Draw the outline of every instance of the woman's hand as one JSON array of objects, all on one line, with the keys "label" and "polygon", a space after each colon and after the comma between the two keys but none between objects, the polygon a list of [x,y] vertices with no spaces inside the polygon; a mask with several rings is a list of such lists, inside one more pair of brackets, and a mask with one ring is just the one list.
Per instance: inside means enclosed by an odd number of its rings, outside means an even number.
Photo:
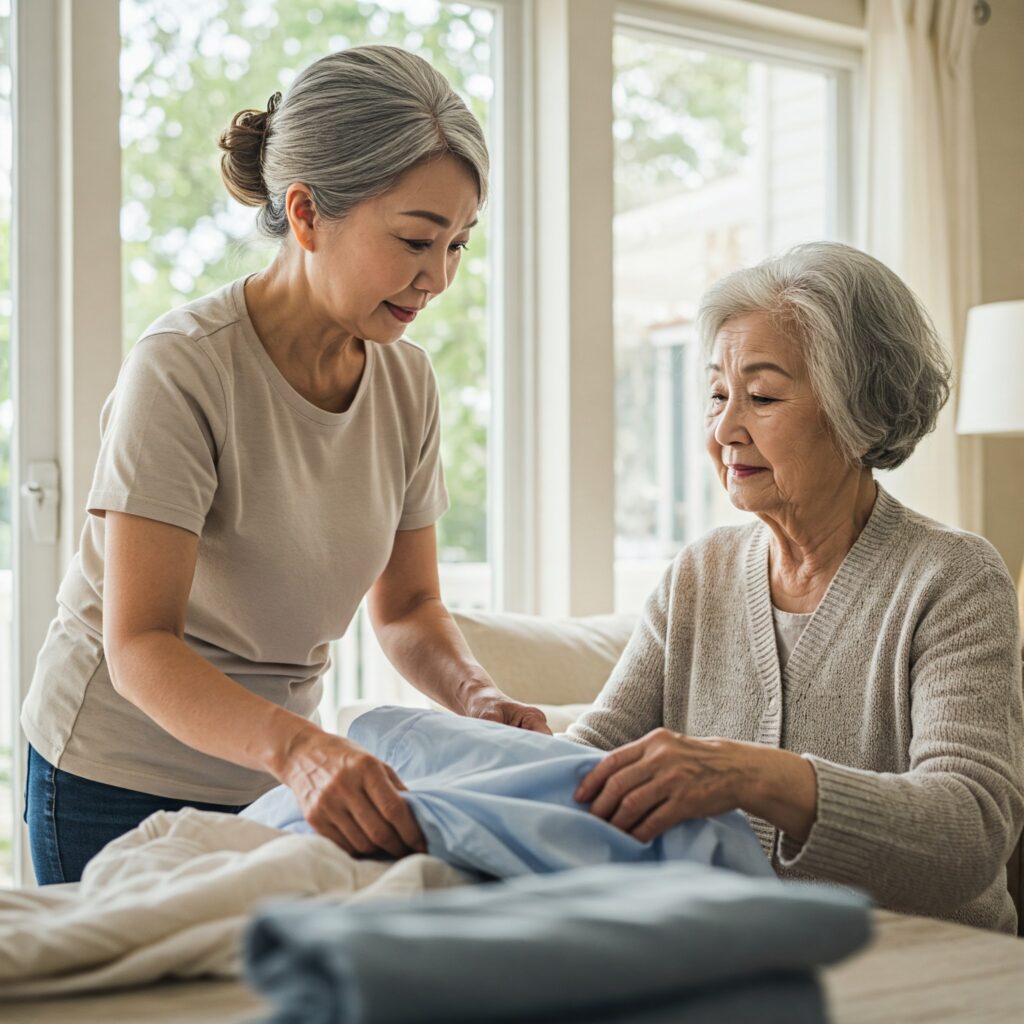
[{"label": "woman's hand", "polygon": [[716,815],[739,809],[765,819],[798,841],[805,841],[815,819],[817,791],[816,775],[810,762],[791,752],[754,743],[712,738],[695,738],[660,728],[608,754],[581,782],[574,796],[579,803],[592,802],[591,812],[646,843],[685,820]]},{"label": "woman's hand", "polygon": [[384,852],[396,858],[426,850],[426,843],[409,807],[399,794],[406,788],[391,767],[350,741],[312,726],[297,735],[285,754],[279,777],[296,795],[304,816],[317,832],[330,839],[352,856],[365,856]]},{"label": "woman's hand", "polygon": [[511,700],[492,683],[485,683],[467,688],[460,700],[462,713],[465,717],[471,717],[550,735],[551,731],[543,713],[537,708]]},{"label": "woman's hand", "polygon": [[721,814],[739,807],[747,767],[741,752],[742,745],[719,739],[695,739],[661,728],[608,754],[583,780],[574,795],[579,803],[592,802],[591,812],[646,843],[684,820]]}]

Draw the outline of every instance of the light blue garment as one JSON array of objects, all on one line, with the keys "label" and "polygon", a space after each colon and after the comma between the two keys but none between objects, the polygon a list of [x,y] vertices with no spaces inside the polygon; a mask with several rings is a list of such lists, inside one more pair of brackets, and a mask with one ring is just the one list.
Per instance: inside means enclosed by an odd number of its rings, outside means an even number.
[{"label": "light blue garment", "polygon": [[248,927],[244,952],[248,979],[277,1005],[276,1024],[370,1024],[541,1021],[788,1021],[821,1024],[826,1016],[812,968],[839,960],[867,942],[871,930],[866,898],[834,887],[759,878],[692,864],[607,865],[426,894],[411,903],[348,907],[317,904],[290,904],[262,911]]},{"label": "light blue garment", "polygon": [[[387,707],[373,710],[354,721],[348,737],[393,767],[409,791],[404,794],[427,840],[428,852],[460,868],[499,878],[613,862],[630,863],[683,860],[726,868],[756,876],[770,876],[773,872],[749,824],[740,812],[685,822],[646,844],[591,814],[572,798],[578,783],[605,754],[563,739],[440,712]],[[311,831],[291,791],[282,786],[264,795],[242,815],[290,831]]]}]

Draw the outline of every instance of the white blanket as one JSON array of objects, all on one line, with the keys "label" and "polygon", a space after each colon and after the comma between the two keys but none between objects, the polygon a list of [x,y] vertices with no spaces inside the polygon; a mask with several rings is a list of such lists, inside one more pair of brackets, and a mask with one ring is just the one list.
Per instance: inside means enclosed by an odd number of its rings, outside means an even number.
[{"label": "white blanket", "polygon": [[416,854],[398,862],[357,860],[320,835],[293,835],[232,815],[189,810],[155,813],[135,829],[106,846],[88,865],[78,885],[0,891],[0,999],[39,995],[48,996],[138,984],[165,977],[236,976],[240,975],[240,939],[244,925],[257,907],[273,899],[311,898],[348,903],[401,898],[426,889],[466,884],[469,877],[436,858]]}]

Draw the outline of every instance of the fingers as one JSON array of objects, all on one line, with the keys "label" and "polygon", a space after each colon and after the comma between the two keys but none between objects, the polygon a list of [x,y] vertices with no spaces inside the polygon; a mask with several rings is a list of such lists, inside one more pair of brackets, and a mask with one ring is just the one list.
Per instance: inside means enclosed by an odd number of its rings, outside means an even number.
[{"label": "fingers", "polygon": [[404,852],[426,852],[426,842],[409,806],[399,794],[392,780],[397,781],[400,788],[405,789],[391,767],[382,763],[378,763],[377,770],[369,772],[367,780],[367,792],[381,818],[404,848]]},{"label": "fingers", "polygon": [[609,778],[622,768],[640,759],[643,754],[643,748],[636,742],[619,748],[606,756],[584,777],[573,796],[576,801],[582,803],[591,802],[601,791]]},{"label": "fingers", "polygon": [[[654,777],[654,768],[644,759],[639,759],[618,770],[606,780],[602,789],[595,795],[590,809],[592,814],[610,821],[617,815],[623,803],[629,800],[631,808],[634,798],[633,793],[637,788],[649,783]],[[637,813],[636,820],[643,815]]]},{"label": "fingers", "polygon": [[355,857],[366,856],[374,852],[372,844],[346,811],[339,809],[331,819],[318,815],[310,818],[310,822],[318,833],[329,839],[350,855]]},{"label": "fingers", "polygon": [[392,767],[364,754],[350,761],[347,773],[337,779],[335,784],[323,790],[306,816],[317,832],[330,839],[352,856],[368,856],[383,852],[399,860],[413,852],[426,852],[426,843],[409,807],[399,793],[406,790]]},{"label": "fingers", "polygon": [[480,720],[494,722],[516,728],[552,735],[552,732],[543,713],[539,708],[521,704],[502,695],[496,694],[478,702],[467,712],[469,716]]},{"label": "fingers", "polygon": [[656,779],[651,779],[627,792],[612,815],[608,819],[610,823],[626,832],[630,831],[666,799],[663,788]]},{"label": "fingers", "polygon": [[385,762],[380,762],[385,771],[389,780],[394,788],[401,792],[407,791],[407,788],[401,780],[397,773],[391,766]]},{"label": "fingers", "polygon": [[[407,856],[410,851],[393,828],[381,815],[366,792],[356,793],[348,802],[346,808],[335,811],[333,819],[350,839],[358,854],[363,855],[370,855],[383,852],[396,859]],[[352,825],[357,831],[353,836]]]},{"label": "fingers", "polygon": [[543,713],[539,709],[531,707],[526,707],[523,711],[519,721],[515,724],[520,728],[530,731],[534,731],[551,736],[552,732]]},{"label": "fingers", "polygon": [[379,763],[371,762],[362,773],[359,787],[348,799],[346,809],[371,847],[369,852],[383,851],[397,860],[420,848],[422,839],[414,822],[403,821],[403,827],[409,835],[410,841],[406,842],[397,826],[397,822],[404,814],[412,817],[401,798],[394,789]]},{"label": "fingers", "polygon": [[631,835],[640,842],[649,842],[685,819],[685,815],[669,800],[667,799],[652,810],[642,821],[631,830]]}]

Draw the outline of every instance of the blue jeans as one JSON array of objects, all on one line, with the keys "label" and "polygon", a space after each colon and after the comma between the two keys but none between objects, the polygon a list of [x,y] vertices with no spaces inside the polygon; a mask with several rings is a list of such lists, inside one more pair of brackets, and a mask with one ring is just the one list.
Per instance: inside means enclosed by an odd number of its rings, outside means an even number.
[{"label": "blue jeans", "polygon": [[161,797],[88,780],[55,768],[30,746],[28,759],[25,820],[29,828],[31,854],[37,882],[41,885],[79,881],[86,863],[109,842],[134,828],[151,814],[159,810],[176,811],[189,806],[208,811],[239,813],[246,805],[231,806],[210,804]]}]

